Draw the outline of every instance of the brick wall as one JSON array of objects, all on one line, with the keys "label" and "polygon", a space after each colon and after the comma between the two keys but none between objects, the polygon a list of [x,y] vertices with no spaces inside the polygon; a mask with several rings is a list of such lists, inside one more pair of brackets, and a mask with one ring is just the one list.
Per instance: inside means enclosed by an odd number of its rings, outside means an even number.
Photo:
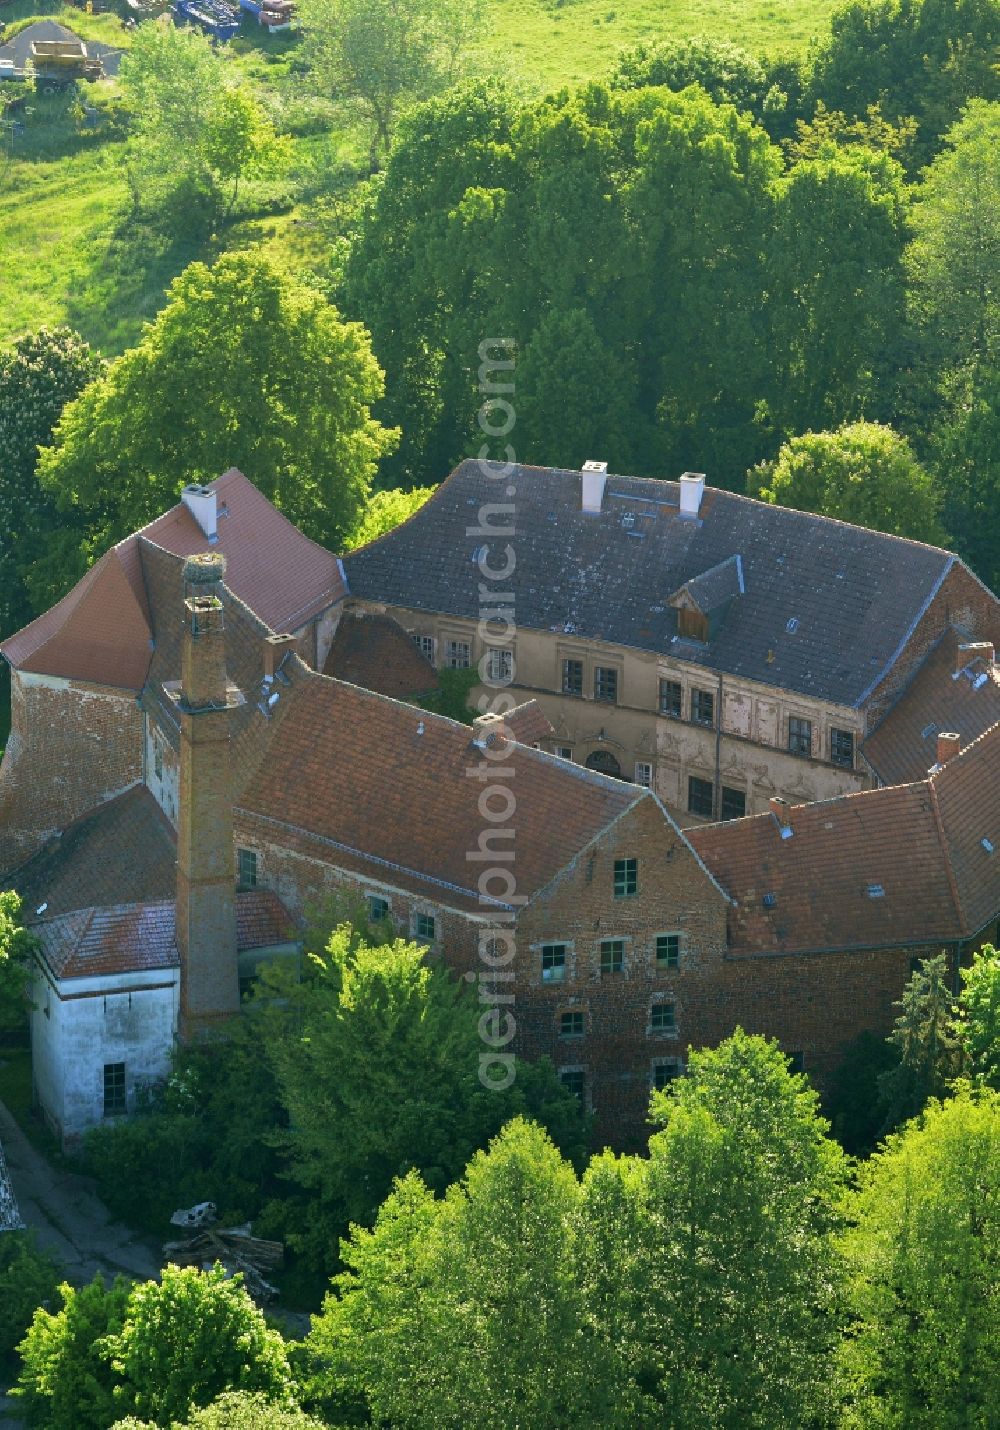
[{"label": "brick wall", "polygon": [[141,779],[142,770],[143,719],[133,694],[49,677],[12,672],[11,689],[12,721],[11,734],[0,770],[0,871],[10,870],[27,859],[53,834],[90,809]]}]

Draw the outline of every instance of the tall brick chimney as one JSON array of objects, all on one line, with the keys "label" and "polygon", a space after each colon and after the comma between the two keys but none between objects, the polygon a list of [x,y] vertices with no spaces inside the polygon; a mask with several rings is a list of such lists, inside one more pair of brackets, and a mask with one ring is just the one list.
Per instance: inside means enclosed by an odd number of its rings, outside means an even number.
[{"label": "tall brick chimney", "polygon": [[181,968],[180,1037],[187,1042],[200,1036],[239,1010],[230,739],[230,704],[225,656],[224,611],[218,593],[225,570],[225,557],[215,552],[188,558],[183,571],[185,587],[181,693],[179,712],[181,732],[180,785],[177,849],[176,932]]},{"label": "tall brick chimney", "polygon": [[961,734],[943,731],[938,733],[936,744],[936,763],[938,767],[945,765],[954,755],[960,752],[961,746]]}]

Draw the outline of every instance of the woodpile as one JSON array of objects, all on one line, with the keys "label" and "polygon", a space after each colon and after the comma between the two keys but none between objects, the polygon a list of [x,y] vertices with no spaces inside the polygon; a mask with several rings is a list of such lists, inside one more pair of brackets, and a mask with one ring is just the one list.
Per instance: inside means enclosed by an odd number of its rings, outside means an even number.
[{"label": "woodpile", "polygon": [[265,1279],[264,1273],[281,1269],[284,1263],[284,1243],[252,1237],[250,1224],[231,1228],[201,1227],[193,1237],[163,1244],[163,1252],[168,1261],[178,1266],[198,1266],[206,1269],[219,1261],[230,1273],[241,1272],[247,1291],[258,1303],[271,1304],[278,1299],[278,1289]]}]

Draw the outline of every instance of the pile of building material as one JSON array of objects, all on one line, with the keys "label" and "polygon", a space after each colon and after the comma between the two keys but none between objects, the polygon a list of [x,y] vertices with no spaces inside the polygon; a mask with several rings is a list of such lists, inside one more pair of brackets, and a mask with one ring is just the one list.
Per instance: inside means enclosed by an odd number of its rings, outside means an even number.
[{"label": "pile of building material", "polygon": [[263,1273],[279,1270],[284,1264],[284,1243],[253,1237],[249,1223],[234,1227],[222,1228],[214,1226],[216,1207],[208,1201],[185,1211],[176,1212],[171,1218],[172,1224],[195,1229],[195,1234],[188,1238],[164,1243],[163,1250],[165,1258],[173,1264],[181,1266],[198,1266],[206,1270],[218,1261],[230,1273],[242,1272],[247,1291],[258,1303],[269,1304],[278,1300],[278,1289],[264,1278]]}]

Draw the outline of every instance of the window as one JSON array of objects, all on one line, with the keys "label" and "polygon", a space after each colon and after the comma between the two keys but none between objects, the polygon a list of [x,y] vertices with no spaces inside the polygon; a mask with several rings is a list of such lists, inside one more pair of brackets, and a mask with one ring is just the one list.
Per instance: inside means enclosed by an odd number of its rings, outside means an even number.
[{"label": "window", "polygon": [[565,978],[567,962],[567,949],[565,944],[544,944],[541,949],[541,969],[543,982],[561,982]]},{"label": "window", "polygon": [[594,696],[595,700],[613,703],[617,702],[618,688],[618,670],[611,667],[596,666],[594,673]]},{"label": "window", "polygon": [[608,974],[622,972],[624,964],[624,940],[603,940],[600,945],[600,969],[602,974]]},{"label": "window", "polygon": [[812,725],[811,721],[797,717],[789,717],[788,728],[788,751],[796,755],[807,756],[811,755],[812,741]]},{"label": "window", "polygon": [[682,1075],[683,1065],[679,1059],[661,1059],[653,1063],[652,1072],[652,1087],[657,1090],[662,1090],[670,1085],[674,1080]]},{"label": "window", "polygon": [[429,943],[434,941],[436,934],[436,925],[434,916],[418,912],[415,919],[415,936],[417,941]]},{"label": "window", "polygon": [[487,654],[487,678],[492,682],[500,684],[511,683],[513,676],[513,658],[512,651],[507,648],[489,648]]},{"label": "window", "polygon": [[746,796],[744,791],[723,786],[721,790],[721,819],[725,821],[744,817],[746,813]]},{"label": "window", "polygon": [[652,788],[652,766],[650,763],[637,761],[635,764],[635,774],[634,783],[645,788]]},{"label": "window", "polygon": [[376,895],[369,895],[367,900],[368,906],[368,915],[370,923],[379,923],[388,918],[390,913],[390,903],[385,897]]},{"label": "window", "polygon": [[682,717],[682,687],[680,682],[667,679],[659,679],[659,712],[664,715],[678,719]]},{"label": "window", "polygon": [[637,858],[625,858],[614,860],[614,898],[620,898],[634,896],[637,892]]},{"label": "window", "polygon": [[248,850],[240,848],[237,852],[238,866],[238,882],[241,887],[248,888],[256,887],[258,878],[257,867],[257,856],[255,851]]},{"label": "window", "polygon": [[555,750],[555,754],[559,757],[565,760],[572,761],[573,757],[572,747],[568,746],[556,746]]},{"label": "window", "polygon": [[471,657],[471,648],[468,641],[449,640],[447,644],[447,667],[453,669],[469,669]]},{"label": "window", "polygon": [[424,656],[433,664],[435,651],[435,641],[433,636],[425,635],[417,633],[411,633],[411,639]]},{"label": "window", "polygon": [[680,933],[669,933],[657,935],[655,949],[657,966],[661,968],[679,968],[680,944]]},{"label": "window", "polygon": [[712,782],[691,775],[688,781],[688,812],[703,817],[711,818],[714,812],[714,792]]},{"label": "window", "polygon": [[572,659],[567,659],[562,662],[562,692],[573,696],[583,696],[583,661]]},{"label": "window", "polygon": [[561,1013],[559,1021],[559,1036],[564,1039],[577,1038],[583,1037],[585,1032],[585,1019],[583,1010],[569,1010]]},{"label": "window", "polygon": [[709,637],[709,621],[707,616],[696,610],[681,608],[678,612],[678,621],[677,625],[678,633],[681,637],[695,640],[707,644]]},{"label": "window", "polygon": [[805,1066],[805,1059],[804,1052],[800,1051],[794,1051],[787,1054],[792,1073],[800,1073],[804,1072]]},{"label": "window", "polygon": [[124,1063],[104,1064],[103,1075],[104,1118],[123,1115],[127,1112],[126,1097],[126,1068]]},{"label": "window", "polygon": [[854,764],[854,736],[852,732],[839,729],[831,728],[831,759],[833,763],[851,768]]},{"label": "window", "polygon": [[676,1031],[675,1004],[671,1001],[653,1003],[650,1012],[650,1030],[655,1033],[671,1033]]},{"label": "window", "polygon": [[714,697],[711,692],[696,689],[691,692],[691,718],[693,722],[714,728]]},{"label": "window", "polygon": [[582,1103],[585,1099],[586,1082],[584,1069],[578,1068],[566,1068],[560,1070],[559,1077],[564,1088],[578,1098]]},{"label": "window", "polygon": [[153,740],[153,753],[154,773],[156,780],[162,780],[163,774],[163,750],[160,736],[158,731],[154,731]]}]

